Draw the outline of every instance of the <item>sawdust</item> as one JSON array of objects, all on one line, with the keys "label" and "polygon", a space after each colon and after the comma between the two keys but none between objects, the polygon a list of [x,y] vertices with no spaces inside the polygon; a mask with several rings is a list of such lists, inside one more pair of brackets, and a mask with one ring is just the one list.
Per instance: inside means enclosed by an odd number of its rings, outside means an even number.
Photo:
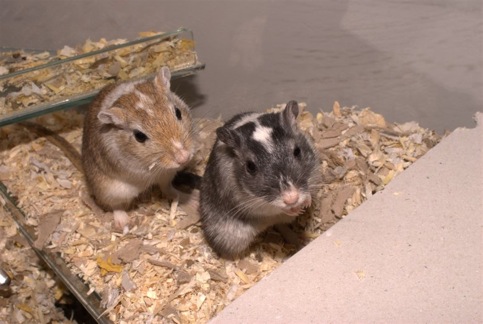
[{"label": "sawdust", "polygon": [[97,41],[88,40],[74,47],[65,46],[54,54],[46,51],[33,53],[21,50],[8,51],[0,53],[0,118],[37,109],[44,109],[50,106],[83,99],[94,94],[100,89],[108,84],[129,79],[133,80],[147,77],[153,74],[163,66],[168,66],[173,73],[199,64],[194,41],[190,32],[180,28],[178,33],[146,32],[139,33],[141,38],[130,42],[124,39],[107,40],[103,38]]},{"label": "sawdust", "polygon": [[[72,273],[79,276],[100,296],[111,320],[119,323],[142,322],[156,322],[195,323],[206,322],[244,292],[270,273],[294,253],[326,230],[372,195],[377,192],[440,141],[440,136],[413,123],[397,125],[388,122],[373,110],[341,107],[337,102],[330,112],[319,112],[314,115],[305,110],[299,118],[300,127],[313,138],[320,157],[324,185],[315,198],[311,207],[288,228],[288,236],[293,238],[287,242],[279,231],[272,229],[263,234],[251,248],[251,253],[242,260],[228,261],[218,258],[205,242],[197,219],[179,209],[173,211],[169,202],[155,189],[143,196],[136,207],[128,213],[134,225],[128,234],[124,235],[113,231],[112,217],[99,210],[88,197],[82,175],[58,149],[43,138],[38,138],[20,125],[11,125],[0,129],[0,179],[18,201],[17,205],[26,213],[26,223],[48,239],[42,238],[43,248],[60,254]],[[79,150],[81,142],[82,115],[72,110],[39,117],[36,121],[57,132]],[[189,171],[202,175],[215,135],[214,130],[223,124],[221,119],[196,120],[199,137],[199,144]],[[60,217],[52,222],[52,230],[45,232],[43,218],[53,211]],[[31,280],[33,285],[55,284],[42,276],[41,280]],[[7,240],[18,234],[9,224]],[[0,224],[6,224],[8,217],[2,212]],[[281,109],[284,105],[279,105],[271,110]],[[37,306],[29,305],[34,313]]]}]

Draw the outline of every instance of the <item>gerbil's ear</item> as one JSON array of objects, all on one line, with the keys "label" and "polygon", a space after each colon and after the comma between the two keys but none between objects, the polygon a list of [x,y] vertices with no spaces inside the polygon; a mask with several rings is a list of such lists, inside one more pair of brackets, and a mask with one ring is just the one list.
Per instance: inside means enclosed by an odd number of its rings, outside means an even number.
[{"label": "gerbil's ear", "polygon": [[228,146],[232,148],[239,148],[241,144],[241,140],[237,133],[236,132],[225,127],[221,127],[216,130],[217,138],[222,142]]},{"label": "gerbil's ear", "polygon": [[125,116],[123,112],[123,109],[116,107],[112,107],[108,109],[104,109],[99,112],[97,116],[101,123],[106,124],[113,124],[117,126],[121,126],[125,124]]},{"label": "gerbil's ear", "polygon": [[282,116],[284,124],[292,128],[296,128],[296,120],[299,114],[299,109],[297,101],[292,100],[288,102],[282,114]]},{"label": "gerbil's ear", "polygon": [[159,90],[162,91],[166,91],[170,89],[170,84],[171,74],[170,70],[167,66],[163,66],[159,71],[156,76],[154,80],[154,83]]}]

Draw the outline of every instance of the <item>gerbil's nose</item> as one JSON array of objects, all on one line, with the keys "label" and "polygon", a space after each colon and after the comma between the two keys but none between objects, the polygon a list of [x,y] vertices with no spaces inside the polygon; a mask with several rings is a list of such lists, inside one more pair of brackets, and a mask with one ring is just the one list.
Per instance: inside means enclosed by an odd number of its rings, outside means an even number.
[{"label": "gerbil's nose", "polygon": [[191,154],[186,150],[184,149],[179,149],[175,154],[175,160],[178,164],[183,165],[189,162]]},{"label": "gerbil's nose", "polygon": [[174,152],[174,159],[179,165],[183,165],[187,163],[191,158],[191,154],[180,141],[173,141],[173,145],[175,149]]},{"label": "gerbil's nose", "polygon": [[296,204],[299,198],[299,194],[298,192],[295,188],[291,188],[291,189],[284,191],[282,195],[283,202],[288,205],[291,205]]}]

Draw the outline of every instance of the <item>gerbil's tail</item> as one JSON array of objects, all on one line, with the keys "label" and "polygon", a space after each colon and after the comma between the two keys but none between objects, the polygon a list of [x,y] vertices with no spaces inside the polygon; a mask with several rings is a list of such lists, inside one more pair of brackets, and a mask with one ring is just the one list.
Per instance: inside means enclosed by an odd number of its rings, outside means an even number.
[{"label": "gerbil's tail", "polygon": [[81,172],[83,172],[81,157],[80,153],[66,140],[62,137],[53,131],[39,124],[32,122],[25,121],[18,123],[23,126],[28,130],[35,134],[39,137],[44,137],[53,144],[63,151],[65,155],[77,169]]}]

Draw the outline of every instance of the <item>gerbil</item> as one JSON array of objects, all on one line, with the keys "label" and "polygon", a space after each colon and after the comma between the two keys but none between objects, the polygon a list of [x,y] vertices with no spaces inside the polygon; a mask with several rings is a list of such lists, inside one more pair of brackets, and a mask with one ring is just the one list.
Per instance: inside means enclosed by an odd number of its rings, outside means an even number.
[{"label": "gerbil", "polygon": [[159,185],[162,192],[171,198],[178,197],[179,192],[173,188],[171,183],[176,173],[190,161],[193,155],[193,127],[189,108],[177,95],[170,91],[170,69],[163,66],[153,80],[131,81],[108,86],[102,90],[88,108],[84,123],[82,146],[82,162],[87,186],[99,206],[104,209],[113,212],[116,224],[123,228],[128,222],[126,211],[131,207],[134,200],[141,193],[153,185]]},{"label": "gerbil", "polygon": [[170,90],[170,70],[166,67],[162,67],[153,80],[131,81],[110,85],[102,89],[88,108],[84,121],[81,155],[74,147],[57,134],[35,123],[23,122],[24,126],[40,136],[44,136],[61,149],[76,167],[84,174],[87,187],[97,204],[104,210],[113,212],[115,224],[122,229],[127,230],[128,217],[126,212],[132,205],[135,198],[141,193],[153,185],[159,185],[163,193],[170,198],[179,198],[183,194],[172,186],[173,178],[193,157],[193,129],[190,111],[187,105]]},{"label": "gerbil", "polygon": [[311,204],[312,198],[319,186],[321,181],[319,169],[320,163],[310,141],[299,129],[296,120],[300,110],[296,101],[290,101],[282,112],[274,113],[243,113],[234,117],[216,131],[217,139],[211,152],[201,184],[200,199],[200,215],[205,238],[214,251],[222,257],[231,259],[239,256],[246,251],[257,235],[272,225],[291,222]]}]

